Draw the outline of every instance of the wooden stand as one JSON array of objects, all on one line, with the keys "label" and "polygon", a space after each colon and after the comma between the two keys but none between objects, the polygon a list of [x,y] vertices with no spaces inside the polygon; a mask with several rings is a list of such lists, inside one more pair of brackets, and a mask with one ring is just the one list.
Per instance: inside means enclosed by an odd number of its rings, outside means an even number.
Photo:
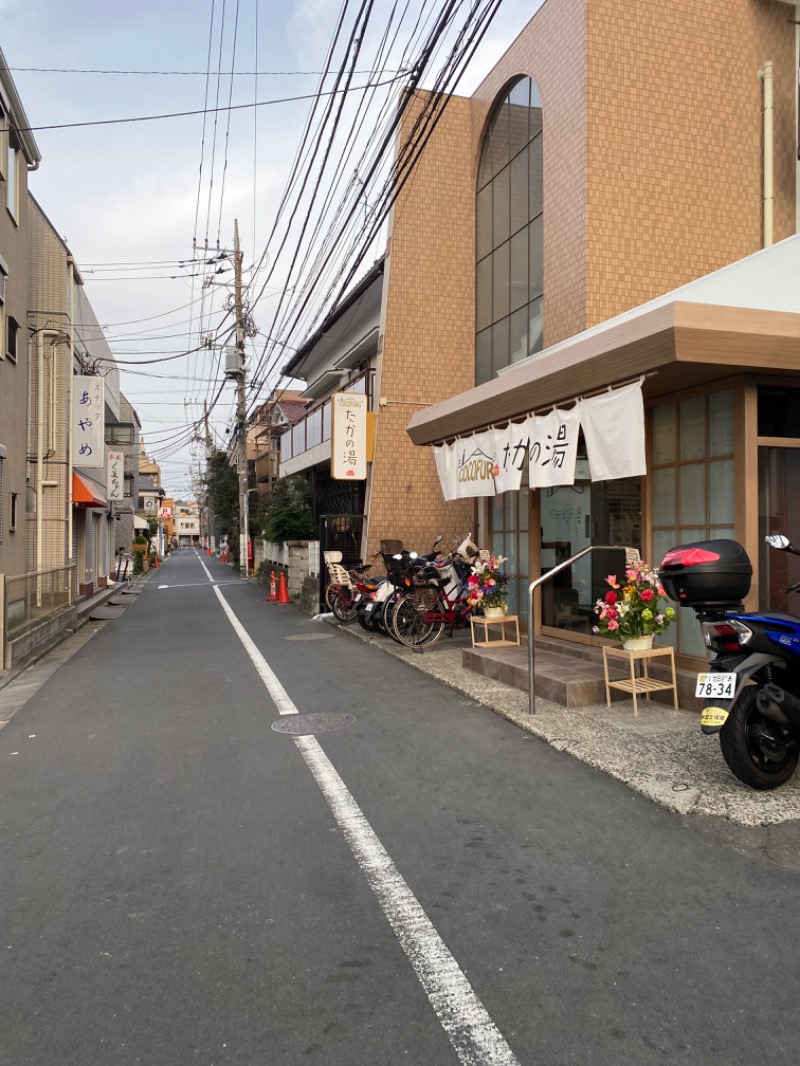
[{"label": "wooden stand", "polygon": [[[501,618],[488,618],[484,616],[470,615],[472,642],[472,647],[495,647],[516,646],[520,645],[519,618],[515,615],[508,615]],[[499,638],[495,639],[490,638],[491,627],[500,627]],[[514,639],[508,639],[506,632],[506,625],[513,625]],[[483,640],[476,640],[476,629],[479,625],[483,627]]]},{"label": "wooden stand", "polygon": [[[674,650],[671,646],[658,647],[642,651],[628,651],[621,647],[603,646],[603,655],[607,702],[607,706],[611,706],[611,688],[622,691],[632,696],[634,709],[634,717],[638,717],[637,694],[644,693],[649,701],[652,692],[672,690],[674,707],[678,710]],[[668,657],[672,681],[663,681],[649,677],[648,665],[651,659]],[[609,680],[608,658],[627,660],[630,672],[630,678],[615,680]],[[636,666],[637,661],[642,661],[642,674],[637,677]]]}]

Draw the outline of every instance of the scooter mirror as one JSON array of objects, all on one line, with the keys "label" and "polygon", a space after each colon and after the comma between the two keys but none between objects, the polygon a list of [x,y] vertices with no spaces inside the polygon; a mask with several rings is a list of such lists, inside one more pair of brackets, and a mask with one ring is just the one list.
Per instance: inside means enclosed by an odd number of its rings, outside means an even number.
[{"label": "scooter mirror", "polygon": [[441,541],[442,539],[442,534],[438,534],[435,538],[433,544],[434,549]]},{"label": "scooter mirror", "polygon": [[781,550],[785,550],[791,546],[789,540],[786,536],[779,534],[774,534],[765,536],[765,542],[772,547]]}]

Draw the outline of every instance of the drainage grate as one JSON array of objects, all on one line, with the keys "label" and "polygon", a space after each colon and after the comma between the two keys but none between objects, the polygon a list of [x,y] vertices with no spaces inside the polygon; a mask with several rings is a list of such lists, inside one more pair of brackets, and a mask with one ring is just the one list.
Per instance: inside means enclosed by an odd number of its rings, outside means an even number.
[{"label": "drainage grate", "polygon": [[324,712],[317,714],[293,715],[285,717],[273,723],[271,727],[273,731],[293,735],[311,735],[339,730],[352,724],[357,720],[355,716],[346,713]]}]

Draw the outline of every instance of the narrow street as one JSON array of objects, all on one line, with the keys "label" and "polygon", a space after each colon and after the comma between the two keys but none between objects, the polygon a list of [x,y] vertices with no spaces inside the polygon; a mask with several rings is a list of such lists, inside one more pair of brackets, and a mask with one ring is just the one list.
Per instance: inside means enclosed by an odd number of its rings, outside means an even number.
[{"label": "narrow street", "polygon": [[[707,1066],[794,1061],[798,1050],[796,942],[800,936],[799,874],[743,856],[685,828],[666,811],[373,647],[339,637],[329,626],[267,601],[266,590],[241,580],[217,560],[186,549],[149,576],[120,618],[105,623],[0,730],[0,902],[4,958],[0,983],[0,1066],[156,1066],[324,1063],[330,1066],[599,1063],[638,1066],[667,1062]],[[304,715],[318,715],[313,736],[290,733]]]}]

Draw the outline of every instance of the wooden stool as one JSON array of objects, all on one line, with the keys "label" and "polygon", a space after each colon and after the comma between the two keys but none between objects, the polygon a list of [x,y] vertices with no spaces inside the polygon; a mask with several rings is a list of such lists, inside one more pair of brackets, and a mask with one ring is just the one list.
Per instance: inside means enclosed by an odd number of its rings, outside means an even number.
[{"label": "wooden stool", "polygon": [[[607,701],[607,706],[611,707],[611,688],[617,689],[631,695],[633,699],[634,715],[638,718],[638,709],[637,694],[644,693],[649,701],[652,692],[672,690],[674,707],[678,710],[674,650],[671,646],[655,647],[649,650],[637,651],[628,651],[621,647],[603,645],[603,656]],[[651,659],[668,657],[672,681],[662,681],[649,676],[648,666]],[[615,680],[609,680],[608,663],[609,658],[627,660],[630,671],[630,678]],[[637,677],[635,664],[642,661],[642,674]]]},{"label": "wooden stool", "polygon": [[[508,615],[501,618],[488,618],[484,616],[470,615],[471,625],[472,647],[495,647],[516,646],[520,645],[519,618],[515,615]],[[500,628],[499,639],[490,639],[490,632],[492,626]],[[508,639],[506,632],[506,625],[513,625],[514,639]],[[478,626],[483,626],[483,641],[476,640],[476,630]]]}]

